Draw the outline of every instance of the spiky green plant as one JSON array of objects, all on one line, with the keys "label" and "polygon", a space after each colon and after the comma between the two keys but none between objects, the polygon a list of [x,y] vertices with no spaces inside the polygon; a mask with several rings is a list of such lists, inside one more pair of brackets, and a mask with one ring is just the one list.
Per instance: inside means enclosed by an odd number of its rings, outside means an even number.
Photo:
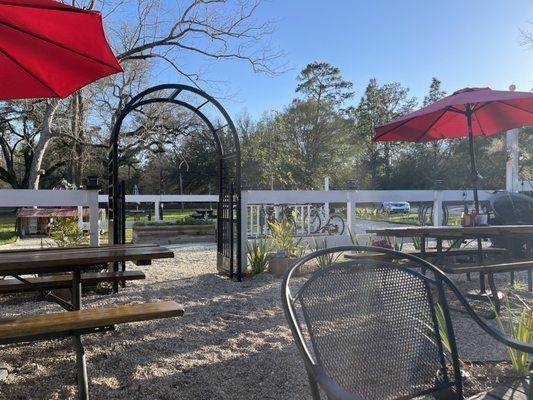
[{"label": "spiky green plant", "polygon": [[[316,257],[317,264],[321,268],[326,268],[330,266],[337,261],[340,255],[339,253],[327,253]],[[314,245],[312,249],[314,251],[316,251],[328,248],[327,244],[327,240],[325,238],[321,243],[314,238]]]},{"label": "spiky green plant", "polygon": [[271,255],[272,248],[268,241],[260,238],[253,241],[248,241],[248,251],[247,256],[250,263],[252,274],[255,275],[261,273],[265,271],[268,265]]},{"label": "spiky green plant", "polygon": [[[503,304],[507,318],[506,325],[501,316],[496,312],[496,308],[493,303],[493,308],[495,312],[497,323],[502,332],[519,341],[525,343],[533,343],[533,310],[518,296],[516,296],[523,306],[518,318],[514,315],[510,304],[509,297],[505,294]],[[529,354],[507,346],[507,351],[510,357],[513,368],[516,373],[522,376],[527,376],[529,367]]]},{"label": "spiky green plant", "polygon": [[[349,233],[349,237],[352,244],[352,245],[357,246],[361,245],[361,241],[360,237],[361,235],[356,234],[352,234],[351,230],[349,229],[348,228]],[[365,237],[365,244],[363,245],[370,246],[372,242],[372,235],[366,234],[368,235],[364,235]]]},{"label": "spiky green plant", "polygon": [[439,328],[439,334],[443,345],[448,352],[451,353],[451,340],[446,322],[444,311],[441,305],[437,303],[435,308],[435,312]]},{"label": "spiky green plant", "polygon": [[274,246],[275,250],[283,250],[287,257],[297,257],[303,254],[305,250],[305,247],[302,242],[302,238],[296,236],[295,227],[287,218],[283,218],[280,222],[268,222],[271,232],[269,236]]}]

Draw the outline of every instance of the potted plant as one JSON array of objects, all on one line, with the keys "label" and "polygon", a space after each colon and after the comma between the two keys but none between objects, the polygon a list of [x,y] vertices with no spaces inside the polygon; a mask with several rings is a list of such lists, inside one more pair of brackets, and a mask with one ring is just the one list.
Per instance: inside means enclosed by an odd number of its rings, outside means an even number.
[{"label": "potted plant", "polygon": [[279,222],[269,223],[271,231],[269,237],[276,252],[273,257],[269,259],[269,270],[274,276],[279,277],[283,276],[288,270],[294,261],[303,254],[305,248],[302,244],[302,238],[295,235],[295,230],[293,225],[288,219],[284,218]]}]

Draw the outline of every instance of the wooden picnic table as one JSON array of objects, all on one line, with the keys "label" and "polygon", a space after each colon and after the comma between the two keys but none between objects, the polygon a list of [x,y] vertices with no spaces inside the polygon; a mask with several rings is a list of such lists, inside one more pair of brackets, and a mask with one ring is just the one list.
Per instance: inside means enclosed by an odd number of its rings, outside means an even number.
[{"label": "wooden picnic table", "polygon": [[[479,265],[477,267],[480,279],[480,291],[482,295],[486,292],[485,281],[485,273],[487,273],[492,295],[495,300],[498,308],[498,292],[494,282],[493,275],[494,272],[501,272],[501,268],[497,271],[488,267],[484,268],[484,259],[485,251],[482,245],[482,239],[499,237],[503,236],[526,237],[533,235],[533,225],[495,225],[491,226],[441,226],[437,227],[431,226],[416,226],[396,227],[373,229],[366,230],[367,233],[376,234],[380,236],[405,237],[415,237],[420,238],[420,257],[426,258],[426,238],[432,238],[436,240],[437,265],[443,266],[446,252],[443,248],[443,240],[449,239],[457,241],[458,240],[471,239],[477,240],[477,256]],[[532,285],[532,280],[531,269],[526,267],[523,263],[519,267],[528,271],[528,278],[530,290]],[[512,274],[516,269],[509,266],[509,270]],[[461,269],[458,270],[453,273],[461,272]],[[471,268],[470,272],[474,272]]]},{"label": "wooden picnic table", "polygon": [[40,249],[34,250],[13,250],[0,253],[0,275],[32,274],[58,272],[71,272],[77,270],[90,268],[94,266],[107,263],[132,261],[140,263],[148,262],[154,259],[173,258],[173,253],[165,247],[154,245],[113,245],[111,246],[89,246],[85,247]]},{"label": "wooden picnic table", "polygon": [[[104,323],[101,314],[106,311],[94,312],[87,312],[80,317],[82,290],[82,272],[103,264],[130,261],[149,261],[162,258],[171,258],[175,255],[169,250],[163,247],[155,245],[113,245],[109,246],[88,246],[68,248],[52,248],[32,250],[25,249],[0,252],[0,276],[13,276],[22,283],[32,287],[32,281],[21,276],[31,274],[44,274],[67,272],[72,273],[71,302],[47,292],[46,298],[56,302],[68,311],[76,312],[76,321],[86,320],[92,314],[97,315],[98,325],[94,328],[101,329],[101,325],[113,325],[113,321],[107,317]],[[88,392],[87,373],[85,355],[81,339],[81,334],[88,333],[80,326],[71,328],[73,343],[76,353],[76,361],[78,369],[78,381],[80,398],[88,398]],[[49,317],[43,315],[42,320],[46,322],[46,336],[35,331],[36,321],[38,325],[43,323],[37,318],[31,318],[32,330],[24,325],[23,331],[28,335],[15,338],[0,338],[0,345],[13,342],[56,337],[55,332],[51,331]],[[147,317],[137,315],[133,318],[125,318],[124,321],[140,320]],[[176,314],[174,304],[169,304],[170,314]],[[9,331],[13,330],[9,324],[4,327]],[[116,324],[123,321],[117,319]],[[124,313],[121,308],[120,313]],[[118,311],[113,312],[118,315]]]},{"label": "wooden picnic table", "polygon": [[495,225],[493,226],[469,226],[465,227],[459,226],[411,226],[371,229],[367,229],[366,232],[376,234],[382,236],[407,237],[421,237],[446,239],[463,238],[488,238],[507,235],[529,235],[533,234],[533,225]]}]

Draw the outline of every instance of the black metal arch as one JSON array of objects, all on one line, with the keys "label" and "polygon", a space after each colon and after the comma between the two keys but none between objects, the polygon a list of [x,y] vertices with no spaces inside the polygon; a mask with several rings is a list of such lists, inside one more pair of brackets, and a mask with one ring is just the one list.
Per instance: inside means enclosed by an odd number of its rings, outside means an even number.
[{"label": "black metal arch", "polygon": [[[119,167],[118,162],[119,148],[118,143],[123,122],[128,115],[135,110],[146,105],[160,103],[171,104],[182,107],[194,113],[205,124],[212,134],[217,150],[219,162],[219,195],[217,221],[217,267],[220,272],[240,281],[242,276],[241,252],[241,156],[239,140],[235,126],[228,113],[218,101],[200,89],[190,86],[178,84],[163,84],[148,89],[138,94],[129,101],[119,115],[112,131],[109,147],[109,166],[108,187],[109,209],[109,226],[111,230],[109,237],[113,244],[124,243],[125,239],[125,201],[124,184],[119,181]],[[200,109],[209,104],[213,105],[223,118],[224,123],[217,127]],[[183,93],[191,93],[204,99],[199,106],[195,106],[184,100],[179,100],[178,96]],[[225,130],[230,133],[231,141],[229,150],[224,145],[228,142],[222,140],[221,135]],[[170,95],[164,97],[158,96],[156,92],[171,91]]]}]

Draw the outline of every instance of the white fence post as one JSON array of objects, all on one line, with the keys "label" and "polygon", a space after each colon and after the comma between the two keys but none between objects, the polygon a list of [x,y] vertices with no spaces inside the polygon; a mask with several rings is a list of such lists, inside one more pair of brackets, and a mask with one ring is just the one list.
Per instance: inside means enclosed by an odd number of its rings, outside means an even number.
[{"label": "white fence post", "polygon": [[90,244],[93,246],[99,246],[99,214],[98,189],[91,189],[87,191],[88,202],[89,208],[89,222]]},{"label": "white fence post", "polygon": [[247,263],[248,241],[248,196],[246,191],[242,191],[241,194],[241,236],[239,240],[241,240],[241,263],[242,273],[244,274],[247,268]]},{"label": "white fence post", "polygon": [[511,192],[519,192],[519,129],[513,129],[506,132],[506,146],[508,154],[508,159],[506,163],[506,191]]},{"label": "white fence post", "polygon": [[79,232],[83,232],[84,227],[83,216],[83,206],[79,206],[77,207],[78,223],[78,230]]},{"label": "white fence post", "polygon": [[[330,204],[329,202],[325,202],[324,205],[324,213],[326,221],[329,219],[330,213]],[[327,175],[324,179],[324,191],[329,191],[330,181],[330,179]]]},{"label": "white fence post", "polygon": [[356,192],[349,191],[347,194],[347,225],[346,234],[350,236],[351,235],[355,235],[356,229]]},{"label": "white fence post", "polygon": [[154,217],[155,221],[160,221],[160,201],[158,200],[157,199],[154,203]]},{"label": "white fence post", "polygon": [[433,226],[441,226],[443,221],[443,210],[442,205],[443,207],[442,196],[442,191],[438,190],[434,190],[433,212]]}]

